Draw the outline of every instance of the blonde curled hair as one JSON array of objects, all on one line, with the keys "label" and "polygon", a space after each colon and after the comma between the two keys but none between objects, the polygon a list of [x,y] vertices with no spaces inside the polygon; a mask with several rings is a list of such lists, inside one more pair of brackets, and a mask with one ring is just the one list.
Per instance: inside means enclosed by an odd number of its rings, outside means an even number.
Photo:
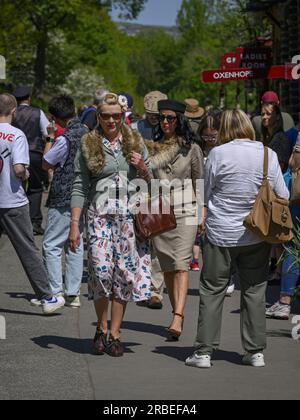
[{"label": "blonde curled hair", "polygon": [[128,105],[127,99],[126,97],[122,95],[118,95],[114,93],[110,92],[109,92],[102,98],[97,108],[97,113],[98,115],[101,111],[101,107],[104,105],[119,105],[121,108],[122,112],[126,112]]}]

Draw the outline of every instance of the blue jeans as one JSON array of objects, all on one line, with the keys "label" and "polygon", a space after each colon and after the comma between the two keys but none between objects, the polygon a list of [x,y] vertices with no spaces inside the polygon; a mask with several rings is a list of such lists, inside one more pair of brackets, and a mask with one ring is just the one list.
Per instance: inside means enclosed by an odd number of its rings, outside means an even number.
[{"label": "blue jeans", "polygon": [[[293,296],[295,292],[295,288],[297,284],[299,273],[300,275],[300,266],[297,264],[295,264],[295,260],[293,256],[292,257],[286,250],[284,254],[284,259],[282,264],[281,275],[281,295],[289,296]],[[286,247],[292,248],[292,243],[290,242]],[[294,264],[292,268],[290,267]]]},{"label": "blue jeans", "polygon": [[43,243],[43,257],[44,263],[48,272],[51,289],[53,294],[63,293],[62,255],[63,249],[65,252],[65,290],[64,292],[66,296],[76,296],[80,294],[80,290],[83,271],[83,256],[84,252],[83,243],[83,229],[80,225],[81,237],[80,245],[75,253],[70,250],[68,244],[68,237],[69,233],[71,216],[69,207],[62,208],[49,208],[48,212],[47,225],[44,236]]}]

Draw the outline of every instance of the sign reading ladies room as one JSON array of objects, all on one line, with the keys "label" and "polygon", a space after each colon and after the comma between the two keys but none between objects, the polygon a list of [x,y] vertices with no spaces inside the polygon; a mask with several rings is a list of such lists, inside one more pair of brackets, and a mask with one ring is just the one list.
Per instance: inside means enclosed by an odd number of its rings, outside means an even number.
[{"label": "sign reading ladies room", "polygon": [[221,59],[221,69],[203,71],[202,76],[203,82],[207,83],[212,82],[221,82],[242,80],[265,79],[283,79],[290,80],[295,79],[293,70],[295,66],[294,64],[281,65],[277,66],[272,66],[272,49],[267,47],[265,48],[239,48],[234,52],[230,52],[223,55]]}]

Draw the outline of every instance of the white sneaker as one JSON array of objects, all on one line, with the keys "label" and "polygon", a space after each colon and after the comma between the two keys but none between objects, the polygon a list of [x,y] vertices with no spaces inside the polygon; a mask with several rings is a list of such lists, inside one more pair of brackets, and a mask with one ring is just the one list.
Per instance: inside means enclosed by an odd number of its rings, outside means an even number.
[{"label": "white sneaker", "polygon": [[187,366],[189,366],[201,368],[210,368],[211,366],[211,356],[207,355],[201,355],[196,351],[184,361]]},{"label": "white sneaker", "polygon": [[39,307],[42,306],[42,301],[37,299],[31,299],[30,301],[30,305],[35,307]]},{"label": "white sneaker", "polygon": [[271,307],[267,308],[265,313],[267,318],[271,318],[285,320],[289,320],[291,310],[291,306],[280,303],[280,301],[279,301],[274,304]]},{"label": "white sneaker", "polygon": [[226,294],[227,297],[231,297],[235,289],[235,287],[234,283],[233,283],[229,285],[227,289]]},{"label": "white sneaker", "polygon": [[[35,298],[30,300],[30,305],[36,307],[41,307],[42,305],[42,300],[40,300]],[[54,295],[55,297],[62,296],[62,293],[57,293],[59,294]]]},{"label": "white sneaker", "polygon": [[254,367],[263,367],[265,366],[264,357],[263,353],[260,352],[252,354],[253,353],[246,353],[243,358],[242,361],[242,363],[246,365],[250,365]]},{"label": "white sneaker", "polygon": [[42,302],[42,309],[44,314],[50,314],[54,312],[58,309],[62,308],[65,304],[65,300],[62,296],[58,296],[56,297],[54,296],[50,299],[43,299]]},{"label": "white sneaker", "polygon": [[75,308],[79,308],[81,305],[79,296],[65,296],[65,306]]}]

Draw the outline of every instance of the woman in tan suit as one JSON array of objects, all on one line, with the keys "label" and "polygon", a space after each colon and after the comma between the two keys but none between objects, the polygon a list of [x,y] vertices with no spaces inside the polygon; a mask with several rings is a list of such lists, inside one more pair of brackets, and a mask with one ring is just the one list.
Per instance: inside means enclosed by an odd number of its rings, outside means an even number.
[{"label": "woman in tan suit", "polygon": [[203,156],[201,150],[195,142],[194,134],[184,116],[185,105],[179,102],[170,100],[163,100],[158,102],[160,124],[157,131],[156,142],[146,142],[155,178],[160,180],[163,185],[173,186],[173,191],[171,195],[177,222],[177,228],[171,231],[158,236],[153,239],[153,244],[161,266],[173,311],[173,318],[168,330],[170,338],[176,340],[180,337],[183,328],[184,310],[187,294],[189,277],[188,273],[192,250],[199,222],[196,201],[196,187],[197,181],[203,179]]}]

